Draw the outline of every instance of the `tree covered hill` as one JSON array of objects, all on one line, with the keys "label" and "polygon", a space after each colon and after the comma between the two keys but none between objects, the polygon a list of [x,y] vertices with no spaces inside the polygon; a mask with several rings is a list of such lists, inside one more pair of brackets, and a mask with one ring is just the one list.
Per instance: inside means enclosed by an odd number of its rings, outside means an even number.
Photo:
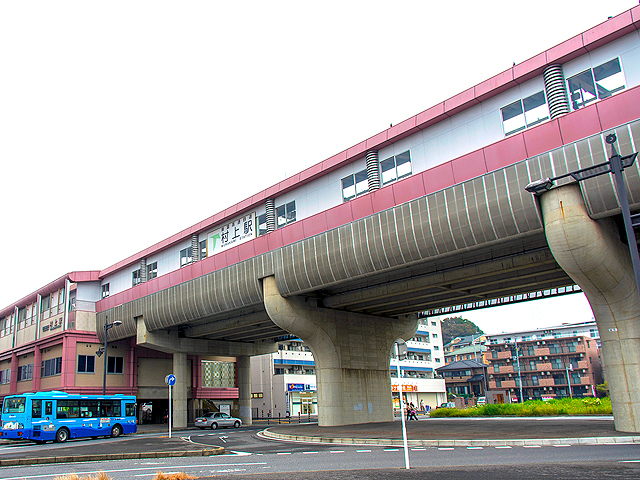
[{"label": "tree covered hill", "polygon": [[454,337],[461,337],[481,333],[485,333],[476,326],[476,324],[461,317],[444,318],[441,323],[442,337],[443,345],[445,345],[451,341]]}]

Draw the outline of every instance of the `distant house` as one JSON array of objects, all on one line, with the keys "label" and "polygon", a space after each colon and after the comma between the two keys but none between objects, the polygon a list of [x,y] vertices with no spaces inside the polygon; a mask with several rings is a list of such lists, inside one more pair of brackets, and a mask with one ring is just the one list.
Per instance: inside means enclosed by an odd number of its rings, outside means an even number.
[{"label": "distant house", "polygon": [[444,378],[447,392],[458,395],[483,396],[486,391],[485,374],[486,366],[482,362],[471,360],[461,360],[453,362],[442,367],[437,368],[436,372]]},{"label": "distant house", "polygon": [[488,360],[486,358],[487,347],[483,344],[475,344],[455,349],[449,352],[445,352],[444,359],[446,364],[462,360],[472,360],[483,363],[488,364]]}]

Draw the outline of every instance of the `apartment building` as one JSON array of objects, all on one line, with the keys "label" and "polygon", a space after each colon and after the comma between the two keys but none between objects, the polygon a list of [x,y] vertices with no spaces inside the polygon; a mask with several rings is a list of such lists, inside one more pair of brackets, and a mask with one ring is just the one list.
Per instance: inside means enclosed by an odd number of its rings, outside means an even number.
[{"label": "apartment building", "polygon": [[533,399],[551,399],[555,398],[595,396],[595,386],[603,381],[598,342],[599,335],[594,321],[575,324],[567,324],[556,327],[522,332],[506,333],[488,337],[488,381],[490,390],[508,390],[513,401]]}]

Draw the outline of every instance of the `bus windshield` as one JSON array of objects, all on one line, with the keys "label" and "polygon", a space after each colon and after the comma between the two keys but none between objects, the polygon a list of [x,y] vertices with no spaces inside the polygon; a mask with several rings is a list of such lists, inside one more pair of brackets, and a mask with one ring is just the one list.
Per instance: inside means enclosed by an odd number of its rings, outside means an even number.
[{"label": "bus windshield", "polygon": [[24,413],[25,411],[26,397],[12,397],[10,398],[6,398],[4,401],[3,414],[17,413]]}]

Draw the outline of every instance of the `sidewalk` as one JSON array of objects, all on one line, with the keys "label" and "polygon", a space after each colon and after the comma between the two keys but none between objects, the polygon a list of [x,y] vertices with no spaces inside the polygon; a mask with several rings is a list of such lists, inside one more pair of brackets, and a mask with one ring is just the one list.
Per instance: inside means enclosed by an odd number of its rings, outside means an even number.
[{"label": "sidewalk", "polygon": [[[635,443],[640,443],[640,435],[615,431],[612,415],[591,417],[514,417],[436,418],[421,417],[419,421],[406,422],[408,445],[425,447],[452,446],[550,445],[558,444]],[[259,436],[276,440],[315,443],[357,444],[378,445],[403,445],[401,420],[390,422],[330,427],[320,427],[316,424],[307,424],[277,425],[266,428]]]}]

